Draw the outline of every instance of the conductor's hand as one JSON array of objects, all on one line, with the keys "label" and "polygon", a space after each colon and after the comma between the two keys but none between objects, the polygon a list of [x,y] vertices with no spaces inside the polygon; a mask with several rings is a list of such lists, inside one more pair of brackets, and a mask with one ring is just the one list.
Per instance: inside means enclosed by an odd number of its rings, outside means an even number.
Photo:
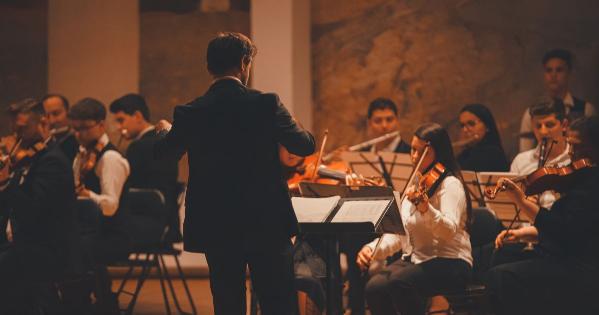
[{"label": "conductor's hand", "polygon": [[495,247],[497,248],[501,248],[505,244],[518,242],[520,238],[520,234],[518,230],[508,229],[510,230],[504,230],[500,232],[496,238],[495,243]]},{"label": "conductor's hand", "polygon": [[172,127],[172,124],[166,120],[160,120],[155,126],[157,132],[165,131],[169,132]]},{"label": "conductor's hand", "polygon": [[360,251],[357,256],[357,258],[356,262],[360,269],[363,271],[367,270],[369,268],[372,258],[372,249],[368,246],[364,246]]},{"label": "conductor's hand", "polygon": [[506,195],[514,202],[521,202],[525,200],[526,196],[525,194],[519,186],[511,180],[507,178],[501,178],[497,181],[499,186],[503,186],[506,188],[505,191]]}]

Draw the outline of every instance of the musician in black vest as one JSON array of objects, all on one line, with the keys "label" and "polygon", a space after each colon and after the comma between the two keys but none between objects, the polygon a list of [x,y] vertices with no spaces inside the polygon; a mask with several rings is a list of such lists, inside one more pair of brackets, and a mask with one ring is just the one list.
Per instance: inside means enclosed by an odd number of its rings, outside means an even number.
[{"label": "musician in black vest", "polygon": [[[60,278],[67,263],[70,249],[69,233],[74,223],[73,205],[75,200],[72,170],[68,160],[61,151],[42,146],[35,149],[36,154],[31,158],[29,166],[19,167],[17,163],[12,165],[13,170],[12,177],[9,172],[11,162],[3,159],[6,165],[0,172],[0,216],[9,215],[12,228],[12,242],[2,245],[0,249],[0,314],[28,314],[32,309],[32,296],[35,292],[34,283],[54,282]],[[20,147],[24,149],[33,148],[35,143],[41,144],[48,136],[48,125],[41,102],[37,100],[27,99],[12,106],[17,110],[13,124],[21,141]]]},{"label": "musician in black vest", "polygon": [[115,146],[110,142],[105,130],[104,122],[106,117],[106,110],[103,104],[97,100],[90,98],[85,98],[72,106],[68,114],[76,137],[80,145],[79,152],[74,161],[73,168],[77,195],[79,199],[88,199],[97,205],[98,213],[94,213],[93,209],[77,207],[78,215],[85,218],[84,222],[93,222],[93,216],[98,217],[98,225],[96,230],[83,235],[85,248],[89,249],[88,257],[98,276],[100,285],[97,290],[96,294],[99,298],[105,312],[114,312],[115,302],[114,297],[111,293],[110,280],[106,271],[105,264],[110,262],[127,258],[129,251],[129,237],[127,233],[127,204],[126,200],[127,182],[130,170],[127,160],[117,151]]},{"label": "musician in black vest", "polygon": [[[594,106],[588,102],[582,99],[573,96],[570,90],[569,83],[573,68],[573,56],[570,51],[563,49],[554,49],[545,53],[542,59],[542,63],[544,72],[543,78],[550,99],[561,99],[566,106],[566,118],[571,121],[583,116],[592,116],[595,112]],[[532,130],[533,130],[528,109],[523,114],[521,122],[521,127],[520,152],[534,148],[536,144]]]},{"label": "musician in black vest", "polygon": [[245,314],[245,272],[248,264],[255,290],[264,314],[294,314],[297,306],[294,284],[291,237],[297,233],[297,220],[292,208],[286,183],[282,175],[282,167],[279,161],[278,144],[282,145],[291,153],[301,156],[311,155],[315,147],[313,136],[299,126],[279,100],[276,94],[265,94],[247,87],[252,60],[256,53],[256,48],[246,36],[238,33],[221,33],[209,43],[207,53],[207,68],[215,79],[206,94],[187,104],[175,108],[172,128],[166,120],[159,123],[159,129],[170,130],[155,148],[158,156],[169,155],[181,156],[184,152],[188,152],[190,173],[186,201],[186,211],[184,227],[184,244],[187,251],[205,253],[209,267],[215,314]]},{"label": "musician in black vest", "polygon": [[126,152],[126,157],[130,165],[131,171],[128,181],[130,187],[156,189],[163,194],[169,215],[167,219],[169,228],[166,237],[167,243],[178,242],[182,240],[179,225],[179,216],[177,202],[178,161],[174,158],[161,160],[153,158],[153,148],[159,137],[154,125],[150,124],[150,111],[143,97],[137,94],[127,94],[117,99],[111,103],[110,108],[119,131],[124,138],[131,141]]},{"label": "musician in black vest", "polygon": [[41,100],[46,114],[50,129],[57,131],[52,135],[52,139],[47,143],[51,146],[56,145],[60,147],[71,162],[73,161],[75,156],[79,150],[79,145],[72,132],[69,125],[69,121],[67,116],[69,108],[69,102],[63,95],[57,94],[48,94]]}]

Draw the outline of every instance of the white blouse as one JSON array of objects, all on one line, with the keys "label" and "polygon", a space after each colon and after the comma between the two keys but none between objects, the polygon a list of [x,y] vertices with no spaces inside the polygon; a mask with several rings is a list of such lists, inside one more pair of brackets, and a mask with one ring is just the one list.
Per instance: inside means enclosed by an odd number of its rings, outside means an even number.
[{"label": "white blouse", "polygon": [[[440,257],[461,259],[472,265],[470,237],[466,229],[467,211],[467,203],[464,188],[460,180],[453,176],[447,176],[438,187],[435,193],[429,200],[429,209],[424,214],[420,213],[409,200],[404,199],[399,209],[406,235],[385,234],[373,259],[383,259],[403,248],[404,256],[411,255],[411,261],[416,264]],[[378,240],[377,239],[367,245],[373,250]]]}]

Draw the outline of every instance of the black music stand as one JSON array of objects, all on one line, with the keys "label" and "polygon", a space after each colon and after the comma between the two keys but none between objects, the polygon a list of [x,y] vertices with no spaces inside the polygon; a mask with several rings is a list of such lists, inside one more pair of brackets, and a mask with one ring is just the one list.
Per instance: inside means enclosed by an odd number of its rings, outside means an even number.
[{"label": "black music stand", "polygon": [[341,155],[342,159],[348,164],[353,172],[361,175],[367,178],[374,177],[384,177],[385,173],[381,166],[380,158],[383,160],[383,164],[387,170],[395,190],[399,191],[403,191],[406,185],[413,168],[410,156],[411,155],[403,153],[383,152],[372,153],[374,152],[343,152]]},{"label": "black music stand", "polygon": [[[340,262],[339,240],[343,235],[365,233],[404,233],[396,201],[392,191],[385,187],[360,187],[354,190],[347,186],[334,186],[309,183],[305,183],[303,191],[309,191],[308,196],[330,197],[332,193],[337,192],[339,197],[337,204],[330,208],[319,209],[320,218],[306,222],[299,222],[302,233],[317,234],[324,238],[326,251],[327,279],[327,314],[334,315],[342,315],[342,284]],[[310,211],[310,209],[302,209],[298,204],[298,199],[294,199],[294,206],[296,213],[300,211]],[[324,194],[319,196],[318,191]]]}]

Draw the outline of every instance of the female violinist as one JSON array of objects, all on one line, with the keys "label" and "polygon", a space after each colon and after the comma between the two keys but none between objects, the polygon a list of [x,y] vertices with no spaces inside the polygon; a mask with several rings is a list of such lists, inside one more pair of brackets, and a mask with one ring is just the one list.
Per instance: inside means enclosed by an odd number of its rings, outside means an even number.
[{"label": "female violinist", "polygon": [[[525,314],[598,314],[599,306],[592,298],[599,290],[599,229],[599,212],[597,208],[599,201],[599,169],[593,164],[588,167],[584,167],[574,173],[577,178],[568,185],[562,185],[561,196],[549,210],[527,199],[524,191],[512,181],[507,179],[500,179],[498,185],[505,187],[505,194],[516,203],[524,213],[533,219],[535,225],[513,230],[503,230],[496,238],[496,247],[502,247],[509,243],[521,241],[538,241],[538,247],[542,254],[538,257],[517,262],[498,265],[489,271],[488,284],[498,314],[511,313],[516,309]],[[587,159],[594,162],[599,160],[599,118],[580,118],[572,123],[567,135],[572,161]]]},{"label": "female violinist", "polygon": [[375,259],[384,258],[402,249],[403,257],[391,263],[382,272],[372,275],[366,287],[366,296],[372,314],[424,314],[427,298],[442,292],[462,289],[470,278],[472,262],[470,239],[467,229],[470,215],[469,198],[460,177],[460,170],[455,159],[447,131],[437,124],[429,123],[418,128],[411,142],[411,156],[417,172],[423,174],[414,186],[407,189],[400,205],[400,213],[406,234],[405,236],[386,234],[379,246],[374,245],[378,240],[364,246],[359,254],[357,262],[363,269],[367,268],[374,253]]}]

